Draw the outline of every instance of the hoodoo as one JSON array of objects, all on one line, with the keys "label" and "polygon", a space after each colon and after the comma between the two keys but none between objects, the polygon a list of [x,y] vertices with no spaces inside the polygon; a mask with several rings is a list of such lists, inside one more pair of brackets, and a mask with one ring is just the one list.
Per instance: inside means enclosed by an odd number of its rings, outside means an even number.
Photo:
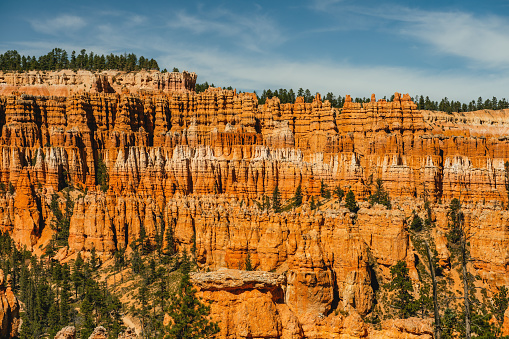
[{"label": "hoodoo", "polygon": [[[176,252],[191,254],[198,270],[189,277],[202,301],[210,302],[212,320],[219,322],[219,338],[407,338],[432,338],[434,331],[427,246],[435,259],[432,265],[437,272],[440,292],[452,298],[462,279],[456,270],[454,241],[450,235],[457,219],[451,219],[451,202],[457,198],[461,205],[461,229],[468,241],[469,260],[466,268],[487,298],[496,295],[499,286],[509,286],[509,210],[509,137],[509,110],[451,113],[419,110],[408,94],[395,93],[393,101],[371,99],[370,103],[354,103],[348,95],[342,109],[335,108],[318,94],[309,103],[298,97],[295,102],[282,104],[276,96],[261,105],[255,94],[215,88],[195,93],[196,73],[65,71],[54,72],[0,73],[0,188],[0,231],[10,234],[18,246],[42,255],[59,230],[55,225],[55,205],[64,211],[68,200],[74,203],[64,216],[68,218],[68,248],[57,253],[64,262],[82,253],[87,259],[94,251],[106,261],[118,252],[137,246],[140,237],[146,237],[153,250],[167,251],[170,240]],[[397,275],[406,273],[410,286],[407,292],[423,303],[410,317],[391,306],[398,287],[391,283]],[[351,190],[359,207],[358,211],[349,210],[341,195]],[[390,208],[374,196],[378,189],[390,199]],[[301,189],[303,205],[294,203],[297,186]],[[395,272],[394,266],[404,261],[407,272]],[[275,199],[281,199],[281,211],[272,208]],[[491,324],[503,325],[494,315]]]}]

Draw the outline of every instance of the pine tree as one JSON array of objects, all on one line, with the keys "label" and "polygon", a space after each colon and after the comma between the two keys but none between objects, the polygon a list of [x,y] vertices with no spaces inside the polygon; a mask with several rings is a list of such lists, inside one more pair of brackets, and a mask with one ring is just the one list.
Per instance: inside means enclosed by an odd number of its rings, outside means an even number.
[{"label": "pine tree", "polygon": [[275,186],[272,196],[272,207],[275,213],[280,213],[281,211],[281,196],[279,191],[278,186]]},{"label": "pine tree", "polygon": [[392,306],[398,310],[398,316],[401,318],[407,318],[413,316],[417,313],[419,306],[412,294],[413,290],[413,286],[408,274],[409,272],[405,262],[403,261],[399,261],[396,265],[392,266],[390,270],[391,274],[391,281],[387,286],[389,290],[395,292],[395,295],[392,301]]},{"label": "pine tree", "polygon": [[95,328],[95,324],[93,316],[93,305],[90,296],[86,293],[85,297],[81,303],[80,311],[83,316],[83,322],[82,327],[80,330],[81,338],[88,338],[91,334]]},{"label": "pine tree", "polygon": [[138,246],[134,245],[133,251],[131,255],[131,267],[132,271],[136,274],[138,274],[142,272],[144,268],[140,253]]},{"label": "pine tree", "polygon": [[359,209],[359,207],[356,201],[355,196],[355,195],[352,190],[349,190],[345,198],[345,206],[353,213],[357,213]]},{"label": "pine tree", "polygon": [[71,276],[71,281],[72,279],[75,289],[75,295],[77,298],[79,287],[82,285],[84,277],[83,270],[84,262],[81,256],[81,252],[78,252],[78,254],[74,263],[74,267],[73,272]]},{"label": "pine tree", "polygon": [[51,336],[53,336],[57,333],[60,328],[61,319],[60,318],[59,306],[57,302],[53,302],[55,303],[52,303],[48,311],[48,329]]},{"label": "pine tree", "polygon": [[293,205],[296,207],[300,207],[298,206],[302,205],[303,195],[301,185],[297,186],[293,199]]},{"label": "pine tree", "polygon": [[314,196],[311,196],[310,203],[310,208],[311,210],[315,210],[317,208],[314,198]]},{"label": "pine tree", "polygon": [[100,265],[100,260],[97,256],[96,249],[95,251],[95,246],[94,246],[91,251],[90,264],[92,271],[95,271]]},{"label": "pine tree", "polygon": [[245,261],[245,270],[248,271],[252,271],[253,269],[250,257],[250,253],[248,251]]},{"label": "pine tree", "polygon": [[105,192],[108,190],[109,181],[109,177],[108,172],[106,165],[103,160],[101,155],[98,156],[97,164],[96,177],[96,181],[102,191]]},{"label": "pine tree", "polygon": [[387,207],[387,209],[391,209],[391,204],[388,192],[384,190],[383,183],[383,182],[380,178],[376,180],[376,184],[375,191],[372,195],[370,195],[368,199],[369,203],[373,206],[375,203],[383,205]]},{"label": "pine tree", "polygon": [[338,185],[339,186],[336,186],[334,190],[334,194],[338,199],[339,202],[341,202],[345,194],[343,189]]},{"label": "pine tree", "polygon": [[419,232],[422,230],[423,226],[423,222],[422,220],[417,213],[414,213],[414,214],[410,227],[410,229],[414,231]]},{"label": "pine tree", "polygon": [[63,283],[60,294],[60,306],[59,310],[60,316],[60,327],[64,327],[68,325],[70,320],[70,307],[69,303],[70,299],[70,295],[69,290],[70,290],[69,281],[67,278],[64,278]]},{"label": "pine tree", "polygon": [[165,254],[170,255],[170,256],[175,254],[175,244],[173,226],[172,227],[173,221],[166,229],[166,236],[165,234],[166,241],[165,250]]},{"label": "pine tree", "polygon": [[138,245],[141,251],[141,254],[148,254],[150,251],[150,246],[148,238],[146,234],[146,231],[145,226],[142,222],[140,225],[140,230],[139,237],[137,241],[137,245]]},{"label": "pine tree", "polygon": [[320,189],[321,197],[326,199],[330,199],[331,195],[331,193],[329,189],[328,188],[327,184],[324,183],[323,178],[321,181],[321,185]]},{"label": "pine tree", "polygon": [[207,317],[210,312],[210,307],[203,304],[195,295],[196,291],[192,287],[189,276],[190,270],[189,259],[185,259],[188,255],[184,253],[183,264],[181,264],[182,276],[176,294],[171,301],[167,311],[171,319],[170,323],[166,327],[165,339],[187,339],[210,338],[220,331],[217,324],[210,321]]}]

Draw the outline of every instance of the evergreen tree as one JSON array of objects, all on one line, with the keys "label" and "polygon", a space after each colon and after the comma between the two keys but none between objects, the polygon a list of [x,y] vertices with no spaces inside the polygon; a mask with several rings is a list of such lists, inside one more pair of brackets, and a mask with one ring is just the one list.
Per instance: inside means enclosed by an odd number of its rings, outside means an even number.
[{"label": "evergreen tree", "polygon": [[338,199],[339,202],[341,202],[345,194],[343,189],[338,185],[339,186],[336,186],[334,190],[334,194]]},{"label": "evergreen tree", "polygon": [[91,296],[86,294],[80,306],[80,311],[83,316],[83,322],[82,326],[80,330],[81,338],[88,338],[95,329],[95,324],[93,314],[93,306]]},{"label": "evergreen tree", "polygon": [[391,209],[391,205],[389,196],[387,190],[386,192],[383,186],[383,182],[380,178],[375,181],[377,182],[376,183],[375,192],[369,196],[368,200],[372,206],[376,203],[381,204],[387,207],[387,209]]},{"label": "evergreen tree", "polygon": [[165,254],[170,255],[170,256],[175,254],[175,244],[173,226],[173,220],[168,226],[166,229],[166,236],[165,234],[166,241],[165,250]]},{"label": "evergreen tree", "polygon": [[122,247],[114,253],[114,266],[117,271],[118,271],[124,267],[125,267],[125,249],[126,248]]},{"label": "evergreen tree", "polygon": [[355,195],[351,189],[350,189],[346,195],[345,200],[345,206],[353,213],[357,213],[359,209],[359,207],[356,201],[355,196]]},{"label": "evergreen tree", "polygon": [[96,249],[95,251],[95,246],[94,246],[91,251],[90,266],[93,272],[94,271],[100,266],[100,260],[97,256]]},{"label": "evergreen tree", "polygon": [[138,290],[137,299],[138,303],[141,307],[137,310],[138,315],[141,320],[142,326],[142,332],[145,337],[146,335],[147,320],[149,313],[149,291],[146,283],[143,281],[141,286]]},{"label": "evergreen tree", "polygon": [[150,251],[150,246],[148,236],[147,238],[145,227],[143,223],[141,223],[140,226],[140,230],[139,237],[137,240],[137,244],[139,247],[142,255],[148,254]]},{"label": "evergreen tree", "polygon": [[109,178],[108,171],[106,165],[103,160],[101,155],[99,155],[98,158],[97,162],[96,179],[97,184],[100,185],[100,189],[105,193],[108,189],[109,182]]},{"label": "evergreen tree", "polygon": [[281,196],[277,185],[276,185],[273,192],[272,197],[272,207],[275,213],[280,213],[281,211]]},{"label": "evergreen tree", "polygon": [[324,183],[323,178],[321,181],[320,193],[322,198],[329,199],[330,199],[331,195],[331,193],[329,189],[328,188],[327,184]]},{"label": "evergreen tree", "polygon": [[[165,339],[187,339],[210,338],[220,331],[217,324],[210,321],[207,317],[210,312],[210,307],[203,304],[195,295],[196,291],[192,287],[189,276],[190,268],[190,264],[181,264],[182,275],[180,281],[176,294],[171,301],[167,311],[171,319],[170,323],[166,327]],[[187,258],[183,258],[183,262],[190,262]]]},{"label": "evergreen tree", "polygon": [[293,205],[296,207],[302,206],[303,196],[301,185],[300,185],[298,186],[297,186],[293,199]]},{"label": "evergreen tree", "polygon": [[423,226],[423,222],[422,220],[417,213],[414,213],[412,221],[410,227],[410,229],[414,231],[419,232],[422,230]]},{"label": "evergreen tree", "polygon": [[448,217],[448,221],[449,231],[447,235],[448,240],[449,244],[453,246],[459,244],[462,238],[463,234],[463,229],[464,216],[461,210],[461,205],[460,201],[456,198],[451,201],[447,215]]},{"label": "evergreen tree", "polygon": [[419,306],[412,294],[413,290],[413,286],[408,274],[408,269],[404,261],[398,261],[397,264],[392,266],[390,270],[391,274],[391,281],[387,286],[389,290],[395,292],[392,302],[392,306],[398,310],[398,316],[401,318],[407,318],[416,315]]},{"label": "evergreen tree", "polygon": [[70,321],[70,303],[69,305],[70,297],[70,293],[69,278],[64,278],[60,294],[60,302],[59,306],[60,320],[60,327],[64,327],[68,325]]},{"label": "evergreen tree", "polygon": [[142,272],[144,268],[139,249],[137,245],[135,245],[133,249],[133,251],[131,255],[131,268],[133,272],[133,273],[138,274]]},{"label": "evergreen tree", "polygon": [[314,199],[314,196],[311,196],[310,203],[310,208],[311,210],[315,210],[317,208],[316,203]]},{"label": "evergreen tree", "polygon": [[245,261],[245,270],[248,271],[252,271],[253,269],[250,257],[250,253],[248,251]]},{"label": "evergreen tree", "polygon": [[84,279],[83,269],[84,263],[84,262],[79,251],[78,253],[74,264],[73,272],[71,276],[71,281],[72,279],[75,289],[75,295],[77,298],[79,287],[81,287]]}]

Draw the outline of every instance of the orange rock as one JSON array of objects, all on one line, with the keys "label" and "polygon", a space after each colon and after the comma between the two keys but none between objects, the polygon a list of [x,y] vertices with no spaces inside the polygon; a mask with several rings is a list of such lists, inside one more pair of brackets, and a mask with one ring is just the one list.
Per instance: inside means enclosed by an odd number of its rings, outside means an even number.
[{"label": "orange rock", "polygon": [[[441,264],[447,271],[450,257],[446,242],[448,202],[457,197],[462,201],[475,269],[485,287],[508,285],[507,271],[509,240],[505,231],[509,218],[504,162],[509,160],[507,132],[509,110],[450,114],[417,110],[409,95],[396,93],[392,102],[372,96],[369,103],[355,103],[347,95],[343,109],[336,109],[318,95],[308,104],[301,96],[292,104],[282,104],[278,98],[267,99],[264,105],[258,105],[256,94],[211,88],[197,95],[193,90],[197,75],[191,73],[63,71],[56,72],[0,73],[0,117],[0,184],[0,230],[10,232],[17,243],[39,251],[52,235],[51,195],[70,185],[75,207],[70,223],[69,249],[58,256],[95,249],[105,256],[118,249],[127,247],[139,237],[142,226],[151,242],[168,227],[173,227],[177,250],[196,248],[196,258],[201,269],[245,268],[247,255],[256,271],[285,273],[285,282],[262,283],[261,273],[230,273],[229,283],[199,291],[204,299],[217,301],[216,315],[227,311],[222,336],[260,336],[288,338],[349,336],[364,337],[374,334],[360,319],[372,311],[377,286],[387,281],[390,267],[400,260],[406,261],[412,281],[417,279],[416,251],[409,240],[408,222],[413,210],[422,214],[424,194],[432,205],[433,239]],[[354,192],[361,207],[354,219],[343,204],[319,198],[322,183],[332,189],[338,185]],[[380,177],[393,203],[393,210],[364,202]],[[277,186],[287,210],[280,214],[258,208],[263,196],[271,196]],[[405,324],[394,323],[376,335],[421,335]],[[304,192],[304,205],[294,209],[289,202],[299,184]],[[106,193],[99,189],[100,162],[105,164],[108,178]],[[313,211],[309,206],[311,197],[326,204]],[[225,275],[217,270],[215,279]]]},{"label": "orange rock", "polygon": [[11,289],[10,282],[10,276],[7,277],[7,287],[5,287],[4,274],[2,270],[0,270],[0,336],[3,338],[12,338],[17,337],[19,333],[20,319],[20,308],[19,303],[16,297]]}]

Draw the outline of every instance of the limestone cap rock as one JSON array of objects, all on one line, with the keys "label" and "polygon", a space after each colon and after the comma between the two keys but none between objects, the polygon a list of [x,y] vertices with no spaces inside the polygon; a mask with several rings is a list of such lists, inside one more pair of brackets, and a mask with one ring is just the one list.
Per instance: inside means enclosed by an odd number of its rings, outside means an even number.
[{"label": "limestone cap rock", "polygon": [[63,328],[55,335],[55,339],[75,339],[76,337],[76,330],[74,326],[67,326]]},{"label": "limestone cap rock", "polygon": [[222,290],[257,289],[268,289],[270,290],[281,286],[286,283],[286,276],[270,272],[262,271],[249,271],[234,269],[220,268],[219,270],[212,272],[191,273],[190,276],[192,284],[202,290]]}]

